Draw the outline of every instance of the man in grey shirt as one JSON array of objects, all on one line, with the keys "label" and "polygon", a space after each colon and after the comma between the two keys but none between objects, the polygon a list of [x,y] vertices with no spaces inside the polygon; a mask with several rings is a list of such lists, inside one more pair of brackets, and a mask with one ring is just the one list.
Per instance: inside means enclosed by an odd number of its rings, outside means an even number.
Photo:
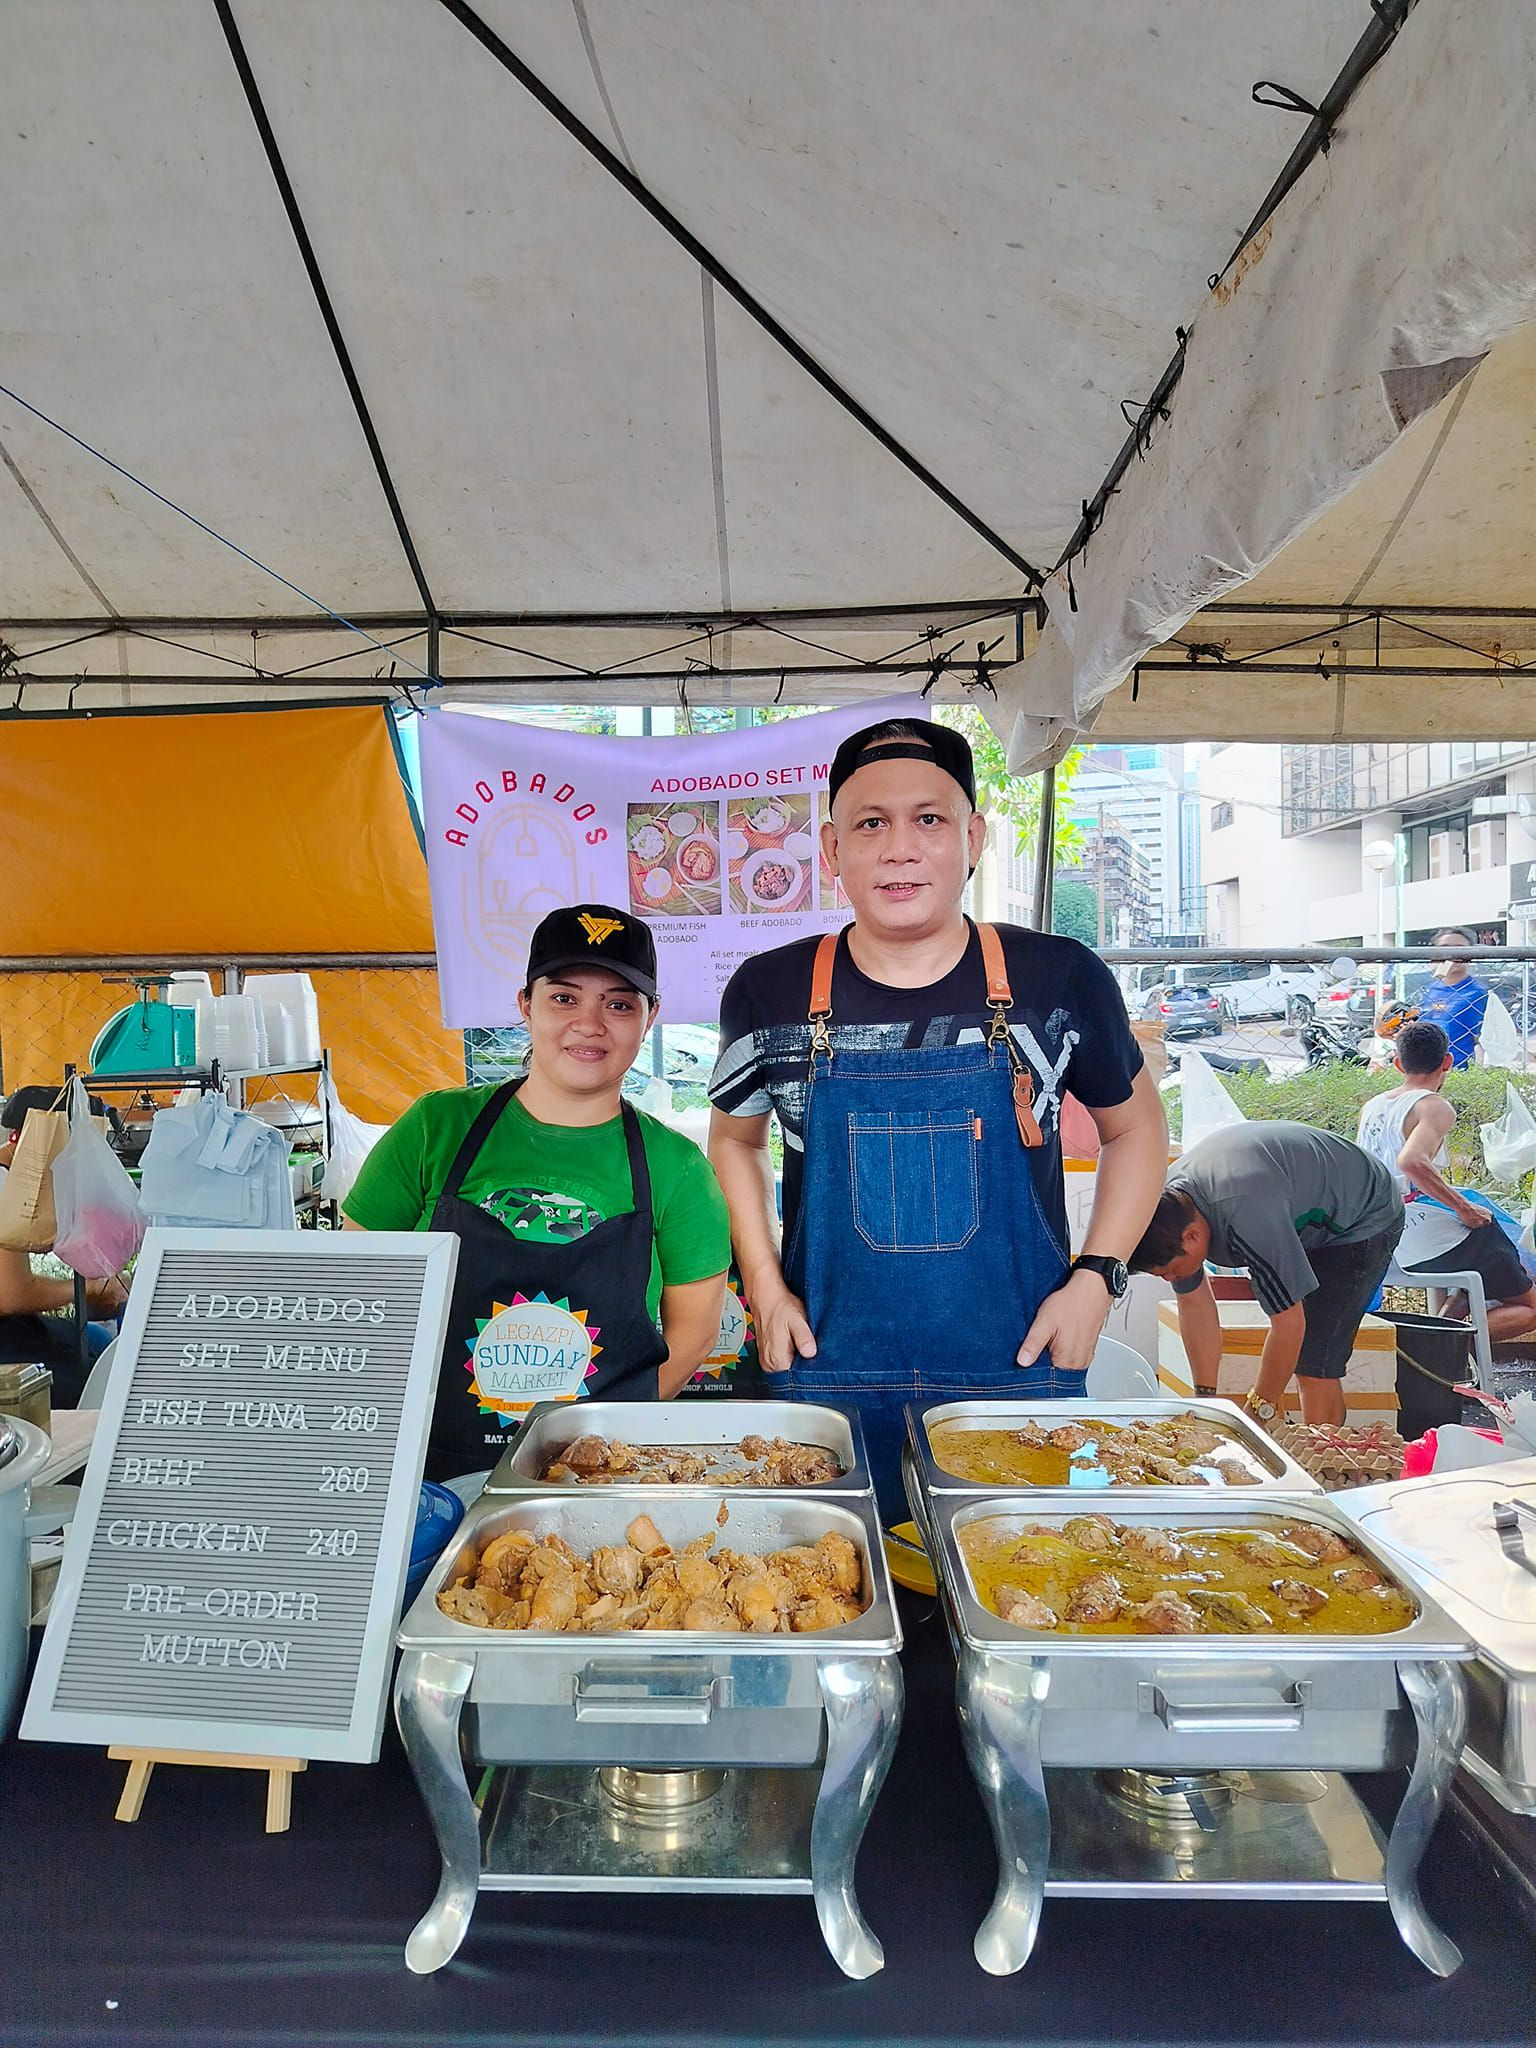
[{"label": "man in grey shirt", "polygon": [[1256,1383],[1246,1405],[1263,1421],[1272,1420],[1293,1373],[1297,1376],[1303,1417],[1310,1424],[1342,1424],[1346,1408],[1341,1384],[1360,1321],[1381,1283],[1403,1230],[1403,1207],[1390,1172],[1358,1146],[1329,1132],[1292,1122],[1247,1123],[1219,1131],[1192,1147],[1171,1171],[1157,1210],[1129,1262],[1132,1271],[1148,1271],[1171,1281],[1178,1297],[1180,1331],[1198,1393],[1215,1391],[1221,1352],[1221,1328],[1204,1264],[1247,1269],[1255,1297],[1271,1320]]}]

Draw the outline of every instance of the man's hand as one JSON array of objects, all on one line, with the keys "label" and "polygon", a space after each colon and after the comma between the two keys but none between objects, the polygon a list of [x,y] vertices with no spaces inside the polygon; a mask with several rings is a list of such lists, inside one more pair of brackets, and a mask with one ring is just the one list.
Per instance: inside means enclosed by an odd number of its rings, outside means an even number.
[{"label": "man's hand", "polygon": [[88,1311],[94,1315],[113,1315],[125,1304],[127,1297],[127,1287],[118,1275],[110,1275],[104,1279],[89,1283],[86,1289],[86,1302]]},{"label": "man's hand", "polygon": [[1085,1269],[1071,1275],[1062,1287],[1044,1299],[1017,1355],[1016,1364],[1028,1369],[1048,1347],[1054,1367],[1063,1371],[1081,1371],[1087,1369],[1111,1306],[1108,1289],[1098,1274]]},{"label": "man's hand", "polygon": [[1456,1211],[1458,1218],[1468,1230],[1475,1230],[1485,1226],[1493,1220],[1491,1211],[1469,1202],[1462,1202]]},{"label": "man's hand", "polygon": [[785,1287],[771,1297],[766,1308],[754,1300],[753,1307],[757,1318],[759,1362],[767,1373],[783,1373],[791,1369],[798,1357],[814,1357],[818,1349],[809,1324],[803,1302]]}]

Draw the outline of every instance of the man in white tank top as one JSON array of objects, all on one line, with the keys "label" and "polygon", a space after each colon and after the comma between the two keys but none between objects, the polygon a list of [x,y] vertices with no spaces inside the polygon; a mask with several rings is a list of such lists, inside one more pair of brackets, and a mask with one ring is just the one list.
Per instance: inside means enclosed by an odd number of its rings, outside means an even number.
[{"label": "man in white tank top", "polygon": [[[1489,1334],[1496,1341],[1521,1337],[1536,1329],[1536,1294],[1515,1249],[1489,1213],[1448,1185],[1448,1139],[1458,1113],[1440,1092],[1454,1062],[1446,1033],[1439,1025],[1422,1020],[1402,1026],[1394,1041],[1395,1062],[1403,1077],[1401,1084],[1366,1103],[1360,1114],[1357,1143],[1392,1172],[1405,1200],[1405,1225],[1396,1260],[1405,1271],[1476,1271],[1481,1275],[1489,1303]],[[1462,1313],[1462,1296],[1452,1296],[1446,1313]]]}]

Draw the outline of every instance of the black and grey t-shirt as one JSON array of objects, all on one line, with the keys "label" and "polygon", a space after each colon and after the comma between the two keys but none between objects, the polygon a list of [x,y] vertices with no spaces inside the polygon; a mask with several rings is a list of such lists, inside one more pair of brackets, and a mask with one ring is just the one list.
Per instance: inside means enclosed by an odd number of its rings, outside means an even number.
[{"label": "black and grey t-shirt", "polygon": [[[1267,1121],[1230,1126],[1199,1141],[1182,1158],[1168,1180],[1169,1189],[1189,1196],[1211,1227],[1210,1264],[1247,1269],[1258,1303],[1272,1316],[1302,1301],[1318,1284],[1306,1250],[1364,1242],[1401,1223],[1402,1201],[1390,1172],[1358,1145],[1327,1131],[1288,1121]],[[1200,1276],[1174,1283],[1176,1292],[1193,1292],[1200,1284]]]},{"label": "black and grey t-shirt", "polygon": [[[1142,1063],[1119,989],[1098,956],[1072,939],[998,924],[1013,1001],[1010,1014],[1015,1042],[1034,1075],[1035,1108],[1045,1144],[1029,1155],[1037,1192],[1062,1242],[1067,1238],[1059,1148],[1059,1104],[1065,1090],[1092,1109],[1125,1102]],[[745,962],[728,983],[721,1003],[721,1050],[708,1092],[714,1105],[726,1114],[747,1117],[774,1112],[784,1137],[783,1220],[786,1243],[797,1211],[803,1167],[803,1126],[811,1028],[806,1018],[817,939],[810,937]],[[980,942],[973,924],[967,950],[952,971],[937,983],[917,988],[893,987],[870,980],[853,964],[845,932],[838,945],[832,985],[833,1048],[862,1051],[941,1046],[980,1040],[990,1024]]]}]

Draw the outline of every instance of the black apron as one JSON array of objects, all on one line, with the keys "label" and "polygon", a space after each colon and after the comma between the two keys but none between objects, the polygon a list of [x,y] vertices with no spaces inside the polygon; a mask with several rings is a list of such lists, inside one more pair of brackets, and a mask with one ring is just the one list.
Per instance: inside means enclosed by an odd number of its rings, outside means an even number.
[{"label": "black apron", "polygon": [[650,1177],[638,1116],[626,1101],[620,1106],[633,1195],[633,1211],[603,1220],[582,1238],[561,1244],[528,1243],[458,1192],[521,1080],[498,1087],[466,1133],[432,1213],[430,1229],[455,1233],[460,1249],[426,1464],[427,1477],[442,1480],[495,1466],[533,1400],[589,1395],[644,1400],[659,1399],[658,1369],[667,1348],[646,1307],[655,1237]]}]

